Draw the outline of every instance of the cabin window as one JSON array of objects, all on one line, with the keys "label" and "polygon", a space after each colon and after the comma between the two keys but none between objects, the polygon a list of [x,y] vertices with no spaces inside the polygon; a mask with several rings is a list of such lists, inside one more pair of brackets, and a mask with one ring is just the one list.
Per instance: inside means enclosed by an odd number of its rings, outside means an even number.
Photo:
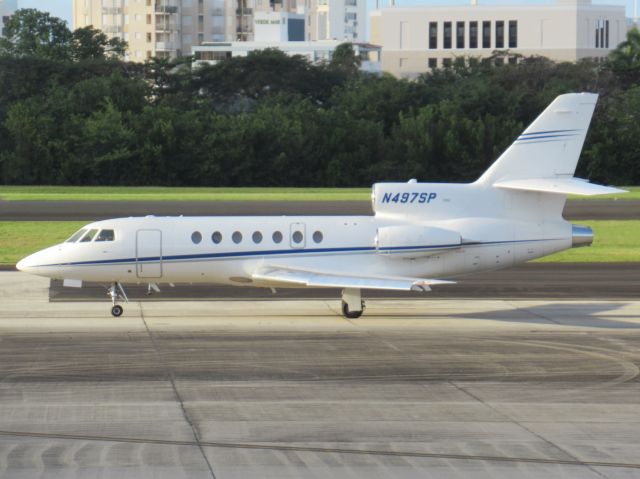
[{"label": "cabin window", "polygon": [[222,240],[222,235],[218,230],[211,235],[211,239],[214,244],[219,244]]},{"label": "cabin window", "polygon": [[252,236],[253,242],[257,244],[261,243],[263,236],[261,232],[259,231],[255,231]]},{"label": "cabin window", "polygon": [[283,236],[281,232],[279,231],[275,231],[272,236],[273,242],[277,244],[281,243],[283,239]]},{"label": "cabin window", "polygon": [[202,240],[202,236],[200,232],[196,231],[192,233],[191,238],[192,242],[195,244],[199,244]]},{"label": "cabin window", "polygon": [[80,241],[81,242],[88,242],[92,241],[98,231],[97,229],[91,229],[84,235]]},{"label": "cabin window", "polygon": [[294,243],[298,244],[302,242],[303,240],[303,235],[301,231],[296,231],[292,234],[292,238],[294,242]]},{"label": "cabin window", "polygon": [[86,233],[87,229],[81,229],[72,235],[66,242],[73,243],[77,241],[80,238]]},{"label": "cabin window", "polygon": [[235,231],[232,236],[232,241],[237,244],[239,244],[242,240],[243,236],[242,235],[239,231]]},{"label": "cabin window", "polygon": [[315,231],[312,236],[314,242],[317,243],[321,243],[323,239],[323,235],[321,231]]},{"label": "cabin window", "polygon": [[97,242],[110,241],[114,241],[115,237],[114,232],[114,230],[108,229],[104,229],[100,231],[95,240]]}]

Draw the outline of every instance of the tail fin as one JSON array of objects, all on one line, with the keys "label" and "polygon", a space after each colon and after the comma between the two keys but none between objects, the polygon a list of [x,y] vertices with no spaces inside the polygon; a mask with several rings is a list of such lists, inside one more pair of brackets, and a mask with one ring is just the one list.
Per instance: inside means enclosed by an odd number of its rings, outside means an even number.
[{"label": "tail fin", "polygon": [[506,187],[507,183],[514,184],[513,188],[522,189],[527,180],[555,180],[572,178],[581,152],[597,100],[598,95],[589,93],[575,93],[558,96],[491,166],[476,182],[481,184]]}]

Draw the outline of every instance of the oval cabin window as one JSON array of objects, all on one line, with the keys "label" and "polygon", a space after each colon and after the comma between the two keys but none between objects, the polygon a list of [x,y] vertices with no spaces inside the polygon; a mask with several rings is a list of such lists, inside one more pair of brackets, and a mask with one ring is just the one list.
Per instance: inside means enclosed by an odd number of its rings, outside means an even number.
[{"label": "oval cabin window", "polygon": [[263,236],[261,232],[259,231],[255,231],[252,236],[253,242],[257,244],[261,243]]},{"label": "oval cabin window", "polygon": [[295,231],[292,236],[293,241],[298,244],[302,242],[303,240],[303,235],[301,231]]},{"label": "oval cabin window", "polygon": [[277,244],[281,243],[283,239],[283,236],[281,232],[279,231],[275,231],[272,236],[273,242]]},{"label": "oval cabin window", "polygon": [[217,231],[213,233],[211,237],[213,243],[215,244],[219,244],[222,240],[222,234],[218,231]]},{"label": "oval cabin window", "polygon": [[323,238],[323,235],[321,231],[315,231],[313,234],[312,238],[315,243],[319,243],[322,242]]},{"label": "oval cabin window", "polygon": [[239,231],[235,231],[232,236],[232,240],[235,244],[239,244],[242,240],[243,236],[242,235]]},{"label": "oval cabin window", "polygon": [[199,244],[202,240],[202,236],[200,232],[196,231],[192,233],[191,238],[192,242],[195,244]]}]

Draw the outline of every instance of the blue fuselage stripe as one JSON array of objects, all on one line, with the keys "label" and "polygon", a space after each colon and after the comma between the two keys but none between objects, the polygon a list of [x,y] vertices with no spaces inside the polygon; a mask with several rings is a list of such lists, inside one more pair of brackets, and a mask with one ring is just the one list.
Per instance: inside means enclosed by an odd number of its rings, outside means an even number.
[{"label": "blue fuselage stripe", "polygon": [[505,241],[482,242],[466,244],[451,244],[420,246],[410,246],[379,248],[373,246],[330,248],[323,248],[301,249],[252,251],[227,252],[160,256],[153,257],[131,258],[86,261],[41,265],[35,267],[77,266],[123,264],[141,262],[170,261],[174,262],[181,261],[247,257],[301,254],[344,253],[354,253],[378,251],[383,252],[406,251],[420,251],[454,249],[462,247],[520,243],[546,241],[545,239]]}]

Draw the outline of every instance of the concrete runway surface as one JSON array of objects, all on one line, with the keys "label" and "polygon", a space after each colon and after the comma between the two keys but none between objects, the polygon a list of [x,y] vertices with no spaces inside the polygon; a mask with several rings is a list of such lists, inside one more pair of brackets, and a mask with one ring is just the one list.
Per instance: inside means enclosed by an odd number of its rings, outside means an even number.
[{"label": "concrete runway surface", "polygon": [[255,300],[131,302],[118,320],[110,317],[105,302],[49,302],[49,281],[14,272],[0,273],[0,478],[458,478],[640,478],[640,300],[491,299],[370,300],[364,317],[351,321],[338,316],[338,302],[318,299],[273,301]]},{"label": "concrete runway surface", "polygon": [[[141,216],[152,214],[160,216],[182,215],[189,216],[242,215],[372,215],[371,204],[367,201],[332,201],[322,202],[308,201],[304,202],[288,201],[261,202],[255,201],[222,201],[218,202],[198,201],[192,202],[168,201],[9,201],[0,201],[0,221],[79,220],[91,221],[118,217]],[[640,219],[640,200],[582,200],[568,202],[563,215],[569,220],[594,219]]]}]

